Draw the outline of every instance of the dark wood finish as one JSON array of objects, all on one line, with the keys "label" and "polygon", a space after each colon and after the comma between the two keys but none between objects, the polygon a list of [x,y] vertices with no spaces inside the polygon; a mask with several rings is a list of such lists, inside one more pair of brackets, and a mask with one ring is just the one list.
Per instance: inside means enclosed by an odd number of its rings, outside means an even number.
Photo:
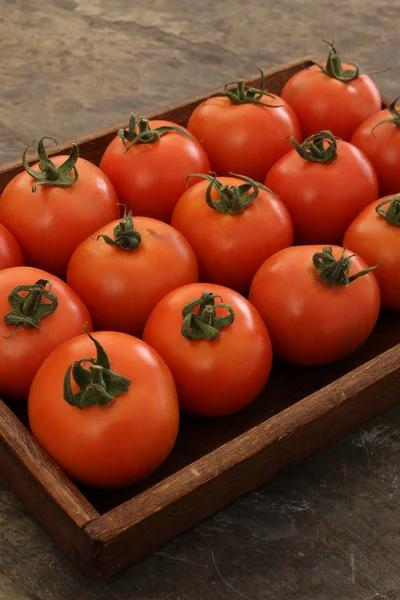
[{"label": "dark wood finish", "polygon": [[83,567],[81,558],[91,554],[91,541],[82,528],[92,520],[98,517],[98,513],[36,441],[9,408],[0,400],[0,472],[30,510],[46,528],[56,542],[78,568]]},{"label": "dark wood finish", "polygon": [[234,499],[256,488],[290,463],[299,460],[330,443],[345,432],[387,408],[396,402],[400,383],[400,344],[332,383],[241,435],[129,501],[112,510],[85,526],[86,533],[97,542],[99,550],[94,567],[99,574],[107,576],[131,562],[153,551],[159,546],[211,514]]},{"label": "dark wood finish", "polygon": [[[95,577],[108,577],[218,510],[229,502],[266,481],[288,464],[308,455],[396,402],[400,375],[400,315],[382,313],[374,332],[364,346],[344,361],[318,369],[301,369],[276,361],[269,382],[259,398],[241,413],[222,419],[199,419],[183,416],[177,444],[170,456],[155,474],[140,484],[119,490],[97,490],[75,486],[55,464],[28,432],[26,408],[23,404],[6,404],[0,401],[0,470],[5,478],[66,554],[82,572]],[[81,156],[97,163],[105,148],[118,129],[127,125],[123,123],[76,140],[80,147]],[[266,72],[267,89],[277,94],[291,75],[310,64],[310,58],[304,58]],[[146,116],[168,119],[185,125],[191,112],[206,96],[202,96]],[[22,168],[20,160],[0,167],[0,190]],[[65,151],[68,143],[51,149],[51,155]],[[247,83],[258,85],[260,76],[253,76]]]}]

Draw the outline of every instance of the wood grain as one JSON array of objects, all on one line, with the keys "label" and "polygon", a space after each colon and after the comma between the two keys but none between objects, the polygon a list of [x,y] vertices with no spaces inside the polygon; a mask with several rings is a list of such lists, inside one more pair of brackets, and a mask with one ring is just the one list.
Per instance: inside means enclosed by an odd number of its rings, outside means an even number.
[{"label": "wood grain", "polygon": [[82,557],[91,553],[92,543],[82,528],[92,520],[98,517],[98,513],[36,441],[7,406],[0,399],[0,470],[2,475],[30,510],[46,528],[55,541],[76,565],[81,568]]},{"label": "wood grain", "polygon": [[[7,405],[0,401],[0,472],[79,570],[91,576],[108,577],[194,525],[231,501],[271,478],[277,471],[328,444],[344,433],[396,402],[400,375],[400,315],[382,313],[373,334],[359,350],[343,361],[317,369],[302,369],[275,360],[271,378],[259,398],[240,413],[221,419],[198,419],[184,415],[176,446],[168,459],[155,474],[140,484],[119,490],[97,490],[75,486],[55,464],[28,432],[26,406],[22,403]],[[125,122],[77,139],[82,157],[97,163],[106,146]],[[278,94],[291,75],[309,65],[311,58],[306,57],[265,72],[267,89]],[[145,116],[166,119],[185,125],[191,112],[206,96],[198,96],[187,101]],[[0,167],[0,190],[22,168],[21,161]],[[50,155],[68,150],[69,143],[52,148]],[[259,85],[258,75],[246,80],[250,85]]]}]

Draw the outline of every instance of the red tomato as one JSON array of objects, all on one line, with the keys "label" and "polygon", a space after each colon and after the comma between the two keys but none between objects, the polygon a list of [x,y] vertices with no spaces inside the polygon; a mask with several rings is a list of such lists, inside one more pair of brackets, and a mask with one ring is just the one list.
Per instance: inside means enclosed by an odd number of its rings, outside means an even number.
[{"label": "red tomato", "polygon": [[15,238],[5,226],[0,223],[0,270],[12,267],[21,266],[24,264],[24,259],[19,245]]},{"label": "red tomato", "polygon": [[[28,267],[16,267],[0,271],[0,396],[16,399],[27,399],[30,386],[34,376],[43,362],[52,351],[64,341],[81,333],[86,322],[91,329],[91,318],[82,301],[68,285],[56,277],[44,271]],[[12,336],[13,330],[17,324],[18,328]],[[18,289],[17,286],[21,286],[26,289]]]},{"label": "red tomato", "polygon": [[359,74],[358,67],[352,63],[341,63],[333,45],[329,44],[330,48],[327,62],[324,68],[315,64],[293,75],[285,85],[281,94],[294,110],[299,119],[304,136],[307,137],[320,130],[329,130],[335,135],[349,141],[357,127],[366,119],[381,109],[381,97],[378,89],[372,79],[367,74]]},{"label": "red tomato", "polygon": [[[186,239],[177,231],[168,224],[146,217],[136,217],[134,223],[134,229],[130,214],[126,214],[121,222],[115,221],[97,231],[94,236],[86,239],[77,249],[71,258],[67,273],[67,281],[85,302],[89,309],[96,329],[104,329],[124,332],[139,336],[151,311],[160,299],[173,289],[198,280],[198,268],[195,254]],[[106,243],[107,237],[109,241],[117,237],[117,245]],[[123,247],[130,244],[130,249]]]},{"label": "red tomato", "polygon": [[374,272],[380,288],[382,307],[391,310],[400,311],[400,194],[394,197],[388,196],[372,203],[361,212],[350,225],[345,235],[343,243],[350,249],[360,255],[371,266],[381,261],[379,268]]},{"label": "red tomato", "polygon": [[[91,486],[108,488],[124,486],[144,479],[164,461],[174,445],[179,425],[179,411],[175,384],[168,368],[158,354],[139,339],[118,332],[96,332],[95,338],[105,353],[106,362],[99,360],[99,349],[96,362],[90,363],[86,357],[94,356],[94,344],[86,334],[76,337],[58,347],[46,360],[35,377],[30,391],[28,405],[29,421],[32,433],[62,469],[66,471],[72,479]],[[68,382],[74,378],[67,371],[71,364],[77,366],[86,373],[87,385],[80,388],[74,380],[72,386],[73,396],[67,394],[63,383],[66,372]],[[92,382],[98,382],[98,371],[104,395],[90,389]],[[118,384],[110,385],[109,370],[116,374]],[[79,400],[75,393],[80,389],[86,390]]]},{"label": "red tomato", "polygon": [[358,147],[370,160],[374,167],[378,177],[380,193],[381,196],[398,193],[400,189],[400,118],[399,105],[396,109],[396,101],[394,101],[389,109],[383,110],[373,115],[359,126],[351,139],[351,143]]},{"label": "red tomato", "polygon": [[[371,202],[378,198],[378,184],[376,175],[368,158],[359,150],[347,142],[337,140],[328,132],[321,132],[305,141],[299,149],[294,149],[274,165],[265,180],[265,185],[275,192],[290,212],[293,221],[295,244],[312,244],[319,243],[340,244],[347,227],[359,212]],[[321,159],[321,152],[329,162],[314,162]]]},{"label": "red tomato", "polygon": [[188,123],[188,130],[201,141],[210,159],[212,168],[220,176],[229,176],[232,172],[242,174],[262,182],[267,172],[275,162],[290,150],[291,146],[288,136],[301,137],[301,131],[298,120],[293,110],[282,98],[259,91],[256,97],[258,101],[270,106],[264,106],[254,102],[254,90],[238,82],[237,88],[226,90],[225,95],[208,98],[193,111]]},{"label": "red tomato", "polygon": [[222,177],[217,180],[209,177],[207,181],[198,183],[186,191],[178,202],[173,213],[171,224],[187,238],[194,250],[198,259],[201,280],[220,284],[232,288],[241,293],[247,292],[255,272],[267,258],[282,248],[293,245],[293,228],[290,215],[281,201],[260,185],[246,178]]},{"label": "red tomato", "polygon": [[[169,222],[175,204],[186,188],[186,177],[191,173],[201,173],[210,171],[209,160],[201,144],[192,138],[184,127],[168,121],[155,120],[149,122],[145,119],[131,117],[129,130],[121,134],[124,140],[118,135],[114,138],[105,151],[99,166],[108,176],[114,185],[120,200],[136,215],[146,216]],[[193,186],[195,180],[188,183]]]},{"label": "red tomato", "polygon": [[[279,252],[265,262],[255,276],[250,289],[249,299],[259,311],[270,332],[274,354],[288,362],[304,366],[315,366],[327,364],[343,358],[350,354],[363,344],[373,330],[379,313],[380,303],[379,288],[374,274],[370,272],[353,280],[354,275],[367,268],[367,264],[359,257],[350,258],[350,252],[340,247],[326,248],[321,253],[321,247],[312,245],[288,248]],[[346,269],[350,265],[350,279],[346,281]],[[315,263],[319,265],[318,272]]]},{"label": "red tomato", "polygon": [[[63,278],[70,256],[77,246],[89,235],[105,224],[119,217],[118,198],[109,180],[99,168],[84,159],[77,159],[77,146],[72,147],[71,155],[75,161],[63,155],[52,157],[51,161],[46,157],[42,139],[39,145],[39,154],[42,167],[54,174],[54,169],[50,163],[58,167],[61,174],[56,181],[48,185],[39,184],[26,170],[8,183],[0,198],[0,220],[14,235],[21,247],[27,264],[44,269]],[[39,163],[31,168],[30,172],[40,172]],[[75,167],[79,175],[78,179],[72,184],[75,179],[74,171]],[[67,161],[68,170],[60,166]],[[52,180],[49,175],[46,180]],[[45,178],[42,172],[41,179]],[[66,181],[68,185],[64,187]]]},{"label": "red tomato", "polygon": [[175,379],[181,408],[189,413],[210,417],[226,415],[242,409],[253,401],[265,385],[271,369],[272,355],[269,335],[257,311],[245,298],[234,291],[219,285],[196,283],[173,291],[160,301],[152,312],[144,330],[143,339],[159,352],[169,367]]}]

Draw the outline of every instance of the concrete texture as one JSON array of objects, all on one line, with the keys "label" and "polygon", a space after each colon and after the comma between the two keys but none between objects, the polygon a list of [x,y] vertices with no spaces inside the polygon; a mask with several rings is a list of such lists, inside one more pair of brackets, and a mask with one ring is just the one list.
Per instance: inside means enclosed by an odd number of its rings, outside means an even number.
[{"label": "concrete texture", "polygon": [[[142,112],[231,80],[306,54],[326,54],[320,38],[334,39],[344,59],[356,60],[365,72],[392,66],[392,71],[375,77],[383,92],[391,96],[400,94],[399,28],[400,2],[377,0],[280,0],[218,0],[169,0],[54,0],[0,0],[0,141],[0,162],[20,157],[25,145],[41,134],[53,134],[61,141],[125,119],[130,111]],[[77,575],[54,545],[5,485],[0,482],[0,600],[213,600],[243,598],[256,600],[399,600],[400,596],[400,508],[400,408],[395,409],[329,448],[289,470],[264,487],[236,503],[109,582],[91,582]]]}]

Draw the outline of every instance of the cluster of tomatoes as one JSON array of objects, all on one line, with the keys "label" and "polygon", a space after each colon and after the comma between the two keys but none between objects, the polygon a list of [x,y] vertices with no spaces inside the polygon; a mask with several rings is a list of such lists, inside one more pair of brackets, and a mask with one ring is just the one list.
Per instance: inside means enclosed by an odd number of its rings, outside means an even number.
[{"label": "cluster of tomatoes", "polygon": [[60,466],[74,479],[92,486],[115,487],[139,481],[156,469],[170,453],[178,434],[180,409],[204,417],[218,417],[240,410],[254,400],[268,381],[273,355],[298,365],[315,366],[339,360],[357,349],[373,331],[381,307],[400,311],[400,194],[400,126],[400,116],[395,103],[382,112],[380,94],[369,76],[361,74],[355,64],[342,64],[332,44],[327,62],[298,72],[286,83],[280,97],[258,89],[236,82],[203,102],[193,111],[186,128],[170,122],[131,117],[129,128],[119,131],[104,152],[99,167],[79,157],[77,145],[72,145],[71,155],[48,158],[43,137],[38,144],[39,163],[30,167],[23,156],[25,171],[8,183],[0,198],[0,395],[15,401],[27,399],[31,432]]}]

